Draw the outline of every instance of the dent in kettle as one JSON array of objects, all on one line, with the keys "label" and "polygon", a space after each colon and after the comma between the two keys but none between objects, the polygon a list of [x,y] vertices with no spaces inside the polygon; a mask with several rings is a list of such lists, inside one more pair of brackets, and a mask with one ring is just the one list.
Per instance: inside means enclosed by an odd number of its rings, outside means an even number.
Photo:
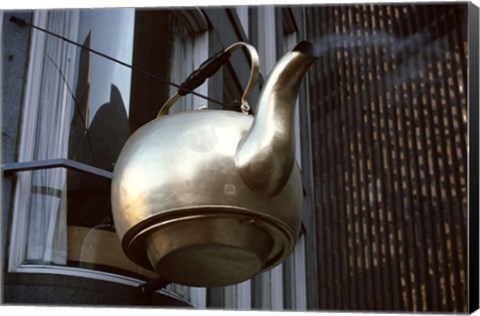
[{"label": "dent in kettle", "polygon": [[227,195],[235,195],[236,193],[236,186],[232,184],[225,184],[224,187],[224,193]]}]

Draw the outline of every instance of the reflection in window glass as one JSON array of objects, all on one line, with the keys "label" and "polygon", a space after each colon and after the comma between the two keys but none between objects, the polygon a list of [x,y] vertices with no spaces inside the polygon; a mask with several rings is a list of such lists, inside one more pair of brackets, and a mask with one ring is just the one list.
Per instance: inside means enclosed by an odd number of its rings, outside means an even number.
[{"label": "reflection in window glass", "polygon": [[[131,80],[131,70],[128,68],[91,53],[86,50],[79,51],[78,66],[75,81],[75,110],[71,120],[71,127],[69,139],[69,158],[89,164],[107,170],[113,170],[113,164],[129,134],[128,115]],[[79,40],[84,46],[89,47],[128,64],[132,62],[133,43],[134,9],[109,9],[107,10],[89,10],[80,12]]]}]

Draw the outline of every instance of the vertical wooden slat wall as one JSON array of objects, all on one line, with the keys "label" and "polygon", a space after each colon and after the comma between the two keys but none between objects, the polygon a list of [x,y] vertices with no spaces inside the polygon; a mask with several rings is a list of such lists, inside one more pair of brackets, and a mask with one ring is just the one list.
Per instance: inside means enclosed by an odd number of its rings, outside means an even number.
[{"label": "vertical wooden slat wall", "polygon": [[393,5],[367,4],[306,7],[307,38],[315,44],[319,58],[309,73],[309,90],[317,227],[319,308],[332,310],[438,311],[467,312],[467,116],[467,3],[455,4],[423,4]]}]

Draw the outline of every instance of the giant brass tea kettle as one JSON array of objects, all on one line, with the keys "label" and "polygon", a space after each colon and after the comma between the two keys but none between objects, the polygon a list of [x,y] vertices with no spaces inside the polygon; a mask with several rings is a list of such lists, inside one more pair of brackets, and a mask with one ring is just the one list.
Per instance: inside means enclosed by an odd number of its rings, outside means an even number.
[{"label": "giant brass tea kettle", "polygon": [[[130,259],[144,267],[155,271],[162,277],[176,283],[192,286],[208,287],[223,286],[242,282],[281,263],[293,250],[300,228],[303,195],[300,172],[295,162],[294,147],[294,117],[296,100],[301,82],[310,64],[314,61],[312,44],[302,41],[277,63],[261,91],[256,115],[247,115],[248,105],[247,100],[258,74],[258,57],[254,47],[244,43],[235,43],[199,70],[209,74],[219,68],[219,60],[224,60],[237,48],[246,47],[251,59],[250,79],[241,99],[243,113],[218,110],[199,110],[167,115],[169,107],[186,91],[181,90],[162,107],[157,118],[137,130],[126,143],[116,163],[112,183],[112,203],[115,226],[122,243],[123,250]],[[196,72],[193,86],[198,86],[203,80]]]}]

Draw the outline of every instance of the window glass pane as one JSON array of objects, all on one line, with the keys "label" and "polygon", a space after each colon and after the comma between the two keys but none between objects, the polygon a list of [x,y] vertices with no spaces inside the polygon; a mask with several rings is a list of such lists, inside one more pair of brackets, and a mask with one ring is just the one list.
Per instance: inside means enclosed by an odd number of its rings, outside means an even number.
[{"label": "window glass pane", "polygon": [[[69,142],[69,158],[89,164],[107,170],[112,170],[114,162],[130,133],[128,119],[131,79],[131,69],[91,53],[86,50],[80,50],[75,80],[75,109],[72,114]],[[80,19],[78,41],[84,45],[128,64],[132,63],[134,20],[135,13],[133,9],[109,9],[107,10],[89,10],[80,12]]]},{"label": "window glass pane", "polygon": [[[138,99],[138,91],[133,91],[132,70],[124,66],[48,35],[39,54],[43,54],[42,79],[38,84],[41,90],[38,104],[32,104],[30,110],[36,113],[36,125],[32,127],[35,135],[33,160],[43,160],[65,158],[108,171],[112,172],[117,158],[125,142],[133,131],[129,117],[132,109],[142,111],[142,106],[159,108],[166,100],[154,99],[148,105],[130,102]],[[86,172],[74,171],[65,167],[32,171],[25,178],[31,188],[22,194],[28,200],[26,212],[26,234],[24,264],[63,265],[98,270],[142,278],[155,278],[155,274],[136,265],[124,255],[113,224],[110,201],[110,179]],[[46,29],[128,64],[134,64],[135,54],[146,57],[150,52],[137,42],[135,36],[139,34],[136,11],[132,9],[97,9],[48,12],[46,20]],[[193,71],[193,36],[166,10],[161,16],[167,23],[162,24],[163,36],[169,39],[167,57],[156,62],[167,64],[172,71],[158,74],[175,82],[181,81]],[[163,89],[169,94],[169,86],[155,83],[149,89]],[[186,97],[179,109],[191,109],[191,101]]]}]

